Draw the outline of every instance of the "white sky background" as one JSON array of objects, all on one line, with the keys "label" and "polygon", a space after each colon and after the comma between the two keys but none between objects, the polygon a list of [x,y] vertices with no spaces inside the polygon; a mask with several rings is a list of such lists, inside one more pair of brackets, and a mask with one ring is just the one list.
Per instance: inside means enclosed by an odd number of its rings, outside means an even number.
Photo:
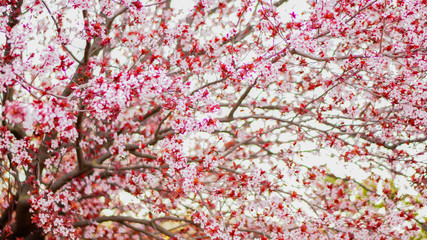
[{"label": "white sky background", "polygon": [[[332,156],[340,156],[339,152],[332,152],[329,150],[322,150],[316,154],[306,153],[300,161],[309,166],[316,166],[325,165],[336,176],[344,178],[350,176],[357,181],[362,181],[370,175],[355,164],[350,162],[345,163]],[[278,10],[282,15],[280,16],[286,21],[291,21],[290,13],[294,12],[300,18],[303,11],[307,9],[308,5],[305,0],[290,0],[281,6]],[[399,195],[404,194],[416,194],[416,191],[412,188],[407,180],[400,176],[396,176],[395,181],[396,186],[399,188]],[[192,0],[172,0],[171,4],[173,8],[181,9],[184,12],[190,11],[196,2]],[[304,146],[307,148],[302,150],[315,149],[314,143]],[[378,169],[378,173],[390,175],[388,172],[384,172]],[[427,207],[423,211],[422,215],[427,216]],[[381,186],[378,186],[378,191],[382,191]],[[252,94],[256,95],[255,93],[251,92]]]},{"label": "white sky background", "polygon": [[[302,160],[305,164],[309,166],[320,165],[326,165],[336,176],[341,177],[345,177],[349,175],[353,176],[357,180],[359,181],[367,177],[367,174],[357,166],[353,164],[352,167],[350,163],[346,166],[342,163],[330,157],[331,153],[322,151],[320,154],[306,154],[306,157]],[[287,20],[291,21],[291,17],[290,15],[293,11],[298,17],[302,12],[307,9],[308,5],[306,1],[300,0],[290,0],[277,10],[282,13],[281,17],[286,21]],[[196,1],[190,0],[172,0],[171,5],[174,8],[180,9],[185,12],[190,11],[193,7]],[[310,146],[306,146],[307,150],[314,148],[314,144]],[[253,91],[249,94],[254,95],[258,94]],[[335,155],[339,155],[338,153]]]},{"label": "white sky background", "polygon": [[[320,150],[320,152],[315,154],[308,153],[304,154],[300,161],[307,166],[317,166],[324,165],[335,175],[342,178],[349,176],[360,182],[367,178],[370,174],[361,169],[360,167],[353,163],[349,162],[344,163],[344,162],[333,156],[340,156],[339,152],[330,152],[334,150],[327,149],[329,150]],[[306,0],[287,0],[289,1],[282,5],[278,10],[281,14],[282,19],[286,21],[291,21],[291,16],[289,15],[293,12],[300,18],[305,16],[300,16],[308,7]],[[395,176],[394,181],[395,185],[399,189],[397,194],[401,195],[405,194],[416,195],[417,193],[403,176]],[[171,5],[174,8],[180,9],[184,12],[190,11],[196,2],[192,0],[172,0]],[[422,216],[427,216],[427,207],[419,210],[418,213]],[[306,149],[300,149],[303,150],[315,149],[314,143],[305,145]],[[379,169],[378,170],[377,174],[386,174],[388,177],[390,174]],[[377,188],[378,191],[382,191],[381,183]],[[255,93],[251,92],[249,95],[256,95]],[[270,169],[267,165],[265,169]],[[295,158],[294,160],[298,162]]]},{"label": "white sky background", "polygon": [[[360,181],[366,178],[369,175],[354,164],[348,163],[345,164],[330,156],[333,154],[329,152],[322,151],[318,154],[306,154],[306,157],[300,160],[305,164],[311,166],[318,165],[325,165],[333,173],[337,176],[342,177],[351,176]],[[286,20],[291,20],[290,13],[294,12],[298,17],[308,7],[306,2],[303,0],[290,0],[282,6],[279,10],[282,15],[281,17]],[[173,8],[181,9],[184,12],[189,12],[193,7],[196,1],[190,0],[172,0],[171,4]],[[399,188],[399,194],[412,193],[413,191],[406,180],[402,178],[396,178],[396,184]],[[79,42],[77,41],[72,44],[75,48],[71,48],[73,51],[79,48],[84,48],[85,41]],[[4,33],[0,33],[0,44],[5,44],[5,37]],[[127,196],[120,196],[121,199],[125,204],[131,200],[126,201]],[[421,215],[427,216],[427,208],[424,208]],[[314,145],[306,147],[312,150]],[[336,155],[340,155],[337,152]]]}]

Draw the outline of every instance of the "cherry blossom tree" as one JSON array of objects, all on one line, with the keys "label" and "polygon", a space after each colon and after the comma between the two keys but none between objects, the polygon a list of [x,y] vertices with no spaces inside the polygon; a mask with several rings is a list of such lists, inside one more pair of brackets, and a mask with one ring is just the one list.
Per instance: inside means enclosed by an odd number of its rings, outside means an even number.
[{"label": "cherry blossom tree", "polygon": [[305,11],[296,13],[287,0],[196,0],[188,11],[177,7],[180,1],[160,0],[2,0],[0,4],[0,93],[1,97],[0,156],[0,239],[409,239],[422,238],[427,230],[425,207],[427,203],[427,0],[307,0]]}]

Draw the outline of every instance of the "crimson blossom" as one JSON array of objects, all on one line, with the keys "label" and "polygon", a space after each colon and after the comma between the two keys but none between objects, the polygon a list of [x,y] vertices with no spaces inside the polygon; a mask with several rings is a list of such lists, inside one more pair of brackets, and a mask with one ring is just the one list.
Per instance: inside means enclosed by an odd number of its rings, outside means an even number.
[{"label": "crimson blossom", "polygon": [[295,13],[290,2],[283,0],[194,0],[188,10],[177,8],[181,1],[160,0],[2,0],[0,4],[0,93],[1,97],[0,154],[0,239],[312,239],[420,239],[426,237],[427,165],[427,0],[308,0],[303,11]]}]

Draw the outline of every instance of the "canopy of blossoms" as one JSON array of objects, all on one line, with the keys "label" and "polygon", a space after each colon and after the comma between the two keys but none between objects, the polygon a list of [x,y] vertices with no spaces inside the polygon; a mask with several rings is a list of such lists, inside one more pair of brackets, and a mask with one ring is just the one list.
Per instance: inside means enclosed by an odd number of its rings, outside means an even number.
[{"label": "canopy of blossoms", "polygon": [[178,8],[179,0],[2,0],[0,7],[0,239],[320,239],[421,239],[426,236],[427,169],[427,0],[307,0],[304,11],[295,13],[287,0],[197,0],[187,9]]}]

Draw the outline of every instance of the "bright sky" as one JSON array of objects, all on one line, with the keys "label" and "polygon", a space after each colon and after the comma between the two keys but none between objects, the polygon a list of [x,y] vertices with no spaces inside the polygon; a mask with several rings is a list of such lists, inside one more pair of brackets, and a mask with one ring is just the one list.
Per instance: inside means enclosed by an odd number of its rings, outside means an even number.
[{"label": "bright sky", "polygon": [[[314,155],[309,155],[302,160],[308,165],[319,165],[326,164],[331,171],[338,176],[343,177],[347,175],[353,176],[357,180],[361,180],[366,177],[366,173],[359,169],[356,165],[348,163],[344,164],[331,157],[331,152],[327,152],[321,151],[320,154]],[[282,14],[282,19],[290,19],[290,13],[295,12],[296,15],[300,15],[303,10],[307,7],[306,1],[298,0],[290,0],[286,3],[279,9]],[[185,12],[190,10],[194,5],[196,1],[190,0],[172,0],[172,7],[175,8],[181,9]],[[411,189],[407,184],[407,182],[401,179],[397,179],[396,184],[401,187],[401,191],[405,189],[405,192],[410,193]],[[4,33],[0,32],[0,45],[5,44],[5,37]],[[120,199],[126,203],[127,196],[119,196],[126,199]],[[427,208],[426,208],[422,215],[427,215]],[[314,146],[308,146],[311,148]]]}]

